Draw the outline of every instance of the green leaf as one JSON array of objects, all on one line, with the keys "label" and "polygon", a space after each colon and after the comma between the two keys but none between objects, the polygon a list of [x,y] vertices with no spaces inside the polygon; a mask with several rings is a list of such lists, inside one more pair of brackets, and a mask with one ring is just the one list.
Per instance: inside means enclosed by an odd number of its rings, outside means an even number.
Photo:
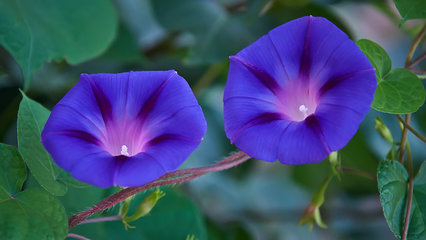
[{"label": "green leaf", "polygon": [[426,162],[423,162],[414,180],[413,185],[414,183],[413,191],[417,204],[422,214],[423,224],[426,224]]},{"label": "green leaf", "polygon": [[54,195],[60,196],[65,194],[67,190],[67,186],[62,179],[58,178],[62,170],[56,166],[52,159],[45,149],[40,140],[41,132],[50,114],[48,110],[38,103],[30,99],[23,93],[23,98],[21,101],[18,112],[17,128],[18,132],[18,142],[19,150],[23,158],[35,179],[38,181],[41,186],[49,192]]},{"label": "green leaf", "polygon": [[405,22],[406,20],[415,19],[425,19],[426,17],[426,1],[422,0],[394,0],[394,2],[401,16],[401,23]]},{"label": "green leaf", "polygon": [[24,240],[39,239],[55,239],[62,240],[66,237],[68,230],[68,225],[66,213],[64,208],[56,198],[40,189],[28,189],[0,202],[0,239],[20,239]]},{"label": "green leaf", "polygon": [[382,112],[396,114],[403,114],[415,112],[424,104],[426,92],[423,85],[419,78],[413,73],[408,70],[401,68],[396,68],[387,74],[383,80],[378,82],[378,85],[376,90],[372,107],[377,110]]},{"label": "green leaf", "polygon": [[367,57],[375,69],[377,81],[378,83],[373,102],[371,106],[378,111],[395,114],[402,114],[415,112],[424,104],[426,93],[422,83],[418,77],[413,73],[405,69],[400,68],[392,69],[392,62],[385,50],[372,41],[365,39],[361,39],[356,43]]},{"label": "green leaf", "polygon": [[20,192],[27,175],[26,167],[23,160],[18,151],[15,147],[3,144],[0,144],[0,234],[0,239],[57,239],[63,240],[68,232],[68,225],[66,213],[64,208],[57,199],[44,191],[40,189],[30,189]]},{"label": "green leaf", "polygon": [[102,0],[85,1],[85,0],[62,1],[50,0],[5,0],[0,2],[0,44],[11,54],[21,67],[23,72],[25,83],[25,89],[28,89],[30,77],[35,71],[41,67],[44,62],[53,60],[58,61],[65,59],[72,64],[76,64],[94,57],[105,51],[115,36],[118,20],[113,6],[110,1]]},{"label": "green leaf", "polygon": [[19,192],[26,178],[27,174],[26,168],[23,160],[19,153],[15,147],[0,143],[0,202],[14,195]]},{"label": "green leaf", "polygon": [[390,72],[392,67],[392,63],[390,58],[384,49],[376,43],[367,39],[361,39],[356,42],[356,43],[367,57],[375,69],[377,81],[380,82],[384,77],[384,76]]},{"label": "green leaf", "polygon": [[[378,181],[378,186],[380,194],[380,199],[385,218],[390,228],[397,238],[400,239],[402,235],[406,212],[407,196],[408,173],[404,167],[397,161],[388,160],[384,160],[379,163],[379,166],[377,175]],[[424,220],[424,213],[422,213],[415,195],[413,197],[410,219],[410,223],[408,231],[407,239],[425,239],[426,235],[426,228]]]}]

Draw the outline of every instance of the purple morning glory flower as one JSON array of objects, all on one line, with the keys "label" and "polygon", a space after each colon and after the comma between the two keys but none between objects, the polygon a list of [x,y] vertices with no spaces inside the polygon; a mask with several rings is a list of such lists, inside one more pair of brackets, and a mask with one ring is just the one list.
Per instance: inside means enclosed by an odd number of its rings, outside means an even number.
[{"label": "purple morning glory flower", "polygon": [[334,25],[324,18],[309,16],[291,21],[272,30],[236,55],[231,57],[230,69],[224,95],[224,118],[227,137],[240,149],[252,157],[267,161],[279,161],[286,164],[302,164],[322,161],[328,155],[346,145],[356,132],[371,104],[376,86],[374,69],[366,57],[351,39]]},{"label": "purple morning glory flower", "polygon": [[41,139],[45,147],[57,164],[77,179],[101,187],[110,187],[115,185],[126,186],[139,186],[159,178],[167,172],[177,169],[193,150],[197,148],[206,130],[206,122],[201,109],[187,82],[174,71],[145,71],[114,74],[82,74],[79,81],[59,102],[53,109],[42,133]]}]

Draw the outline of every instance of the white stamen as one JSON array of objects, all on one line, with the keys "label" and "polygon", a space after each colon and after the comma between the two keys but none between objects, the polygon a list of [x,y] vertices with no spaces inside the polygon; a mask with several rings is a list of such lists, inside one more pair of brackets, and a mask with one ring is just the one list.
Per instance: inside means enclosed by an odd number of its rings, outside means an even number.
[{"label": "white stamen", "polygon": [[308,112],[308,108],[304,105],[303,104],[299,106],[299,111],[300,111],[304,114],[304,118],[306,118],[308,115],[307,110]]},{"label": "white stamen", "polygon": [[129,156],[128,149],[129,148],[125,145],[122,145],[121,150],[121,154],[127,156]]}]

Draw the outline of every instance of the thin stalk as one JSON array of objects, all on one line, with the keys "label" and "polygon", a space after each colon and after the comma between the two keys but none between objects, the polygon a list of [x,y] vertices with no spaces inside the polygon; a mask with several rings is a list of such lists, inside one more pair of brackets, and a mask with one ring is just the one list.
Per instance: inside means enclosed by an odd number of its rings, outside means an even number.
[{"label": "thin stalk", "polygon": [[238,152],[233,155],[228,157],[214,165],[206,167],[179,170],[169,173],[165,174],[164,176],[153,182],[148,183],[139,187],[132,187],[126,188],[102,200],[87,210],[76,214],[72,216],[68,219],[69,223],[69,230],[82,222],[90,216],[95,213],[101,211],[105,209],[113,206],[117,204],[131,196],[148,189],[153,188],[164,185],[174,184],[184,182],[193,179],[197,178],[209,172],[214,172],[229,169],[246,161],[251,158],[243,152]]},{"label": "thin stalk", "polygon": [[[411,211],[413,194],[413,173],[412,160],[411,149],[407,143],[407,158],[409,177],[408,189],[408,193],[407,212],[406,210],[404,225],[401,240],[406,240],[407,238],[410,220]],[[422,29],[414,40],[409,50],[405,63],[405,68],[406,68],[414,72],[414,70],[409,68],[410,64],[412,63],[411,60],[417,47],[426,33],[426,22]],[[411,118],[411,114],[407,114],[406,117],[404,127],[402,134],[401,142],[400,155],[400,160],[401,164],[403,162],[404,154],[404,150],[406,143],[407,139],[407,133]]]},{"label": "thin stalk", "polygon": [[412,61],[411,62],[407,67],[408,68],[413,68],[423,60],[426,58],[426,52],[425,52],[418,57]]},{"label": "thin stalk", "polygon": [[[402,131],[401,140],[400,152],[399,161],[402,165],[403,164],[404,156],[405,147],[407,139],[408,128],[404,125],[404,127]],[[411,114],[407,114],[406,117],[405,121],[407,125],[409,125],[411,120]]]},{"label": "thin stalk", "polygon": [[372,174],[356,169],[340,166],[340,168],[343,172],[347,172],[366,178],[375,181],[377,180],[375,176]]},{"label": "thin stalk", "polygon": [[426,138],[424,137],[408,124],[404,121],[400,115],[396,115],[396,116],[401,123],[417,137],[421,140],[421,141],[426,142]]},{"label": "thin stalk", "polygon": [[426,33],[426,22],[423,27],[419,33],[413,41],[408,52],[405,63],[405,67],[407,68],[410,66],[412,58],[417,47]]},{"label": "thin stalk", "polygon": [[[423,38],[426,33],[426,22],[423,26],[423,27],[416,37],[413,41],[407,54],[407,55],[405,63],[405,67],[409,70],[414,72],[416,70],[409,67],[412,62],[411,61],[417,47]],[[406,142],[408,128],[406,126],[410,125],[411,114],[407,114],[405,119],[406,125],[404,125],[404,128],[402,133],[401,140],[400,154],[399,159],[400,163],[403,163],[404,157],[405,144]]]},{"label": "thin stalk", "polygon": [[113,221],[121,220],[122,218],[122,216],[111,216],[107,217],[103,217],[91,219],[87,219],[81,222],[80,224],[96,223],[100,222]]},{"label": "thin stalk", "polygon": [[68,233],[66,237],[69,238],[73,238],[81,240],[90,240],[90,239],[80,235],[72,233]]},{"label": "thin stalk", "polygon": [[409,173],[408,197],[407,201],[407,208],[406,212],[405,217],[403,232],[401,239],[402,240],[406,240],[407,238],[409,226],[410,221],[412,204],[413,194],[413,175],[412,158],[411,151],[409,145],[407,145],[407,158]]},{"label": "thin stalk", "polygon": [[426,74],[426,70],[421,69],[407,68],[406,69],[416,74]]}]

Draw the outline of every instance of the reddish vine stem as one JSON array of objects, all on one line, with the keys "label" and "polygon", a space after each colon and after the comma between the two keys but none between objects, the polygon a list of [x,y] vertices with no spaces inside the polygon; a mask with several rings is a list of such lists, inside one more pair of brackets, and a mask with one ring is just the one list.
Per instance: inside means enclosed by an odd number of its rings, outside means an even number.
[{"label": "reddish vine stem", "polygon": [[[403,233],[400,240],[406,240],[407,238],[410,220],[411,214],[411,210],[413,194],[413,180],[412,159],[411,152],[409,146],[407,148],[407,157],[409,176],[408,190],[407,209],[405,216],[405,220],[403,228]],[[411,63],[412,58],[417,47],[425,35],[426,33],[426,22],[422,29],[416,37],[410,47],[405,63],[405,68],[406,68],[412,71],[409,67]],[[409,126],[411,118],[411,114],[407,114],[405,120],[406,124],[403,129],[401,141],[400,154],[400,162],[403,163],[404,155],[404,149],[406,144],[408,128],[405,126]]]},{"label": "reddish vine stem", "polygon": [[405,65],[406,68],[410,68],[412,58],[417,47],[423,38],[426,33],[426,23],[425,23],[422,28],[421,30],[413,41],[411,45],[406,58]]},{"label": "reddish vine stem", "polygon": [[410,219],[412,205],[413,191],[413,175],[412,158],[411,151],[408,146],[407,149],[407,160],[409,172],[409,177],[408,196],[407,209],[406,211],[404,224],[403,233],[401,239],[402,240],[406,240],[408,235],[408,231],[409,227]]},{"label": "reddish vine stem", "polygon": [[400,115],[396,115],[396,116],[401,123],[417,137],[421,140],[421,141],[426,142],[426,138],[424,137],[408,124],[402,119]]},{"label": "reddish vine stem", "polygon": [[340,169],[345,172],[351,173],[356,175],[364,177],[371,180],[375,181],[377,180],[375,175],[369,173],[356,169],[340,166]]},{"label": "reddish vine stem", "polygon": [[91,240],[83,236],[76,234],[72,233],[68,233],[67,236],[67,237],[72,238],[73,238],[81,240]]},{"label": "reddish vine stem", "polygon": [[206,172],[219,171],[229,168],[230,167],[227,167],[229,163],[231,163],[237,159],[247,155],[243,152],[238,152],[228,157],[216,164],[212,166],[203,167],[177,170],[173,172],[168,173],[161,178],[167,178],[185,175],[192,174],[195,170],[200,173],[203,172],[208,173]]},{"label": "reddish vine stem", "polygon": [[407,68],[407,69],[416,74],[426,74],[426,70],[421,69]]},{"label": "reddish vine stem", "polygon": [[[401,141],[400,152],[399,161],[402,165],[403,164],[404,158],[405,147],[407,139],[408,128],[404,125],[403,131],[402,132]],[[405,121],[408,126],[410,123],[411,118],[411,114],[407,114],[406,117]]]},{"label": "reddish vine stem", "polygon": [[122,190],[110,196],[99,202],[87,210],[76,214],[72,216],[68,219],[70,229],[81,223],[93,214],[113,206],[117,204],[131,196],[148,189],[164,185],[174,184],[183,182],[197,178],[207,173],[219,171],[231,168],[248,160],[250,157],[242,152],[237,152],[214,165],[206,167],[194,168],[178,170],[166,174],[162,177],[155,181],[138,187],[130,187]]},{"label": "reddish vine stem", "polygon": [[107,217],[103,217],[92,219],[87,219],[81,222],[80,224],[85,224],[92,223],[103,222],[112,221],[121,220],[122,218],[122,216],[109,216]]},{"label": "reddish vine stem", "polygon": [[420,62],[426,58],[426,52],[425,52],[411,62],[407,68],[413,68],[419,64]]}]

